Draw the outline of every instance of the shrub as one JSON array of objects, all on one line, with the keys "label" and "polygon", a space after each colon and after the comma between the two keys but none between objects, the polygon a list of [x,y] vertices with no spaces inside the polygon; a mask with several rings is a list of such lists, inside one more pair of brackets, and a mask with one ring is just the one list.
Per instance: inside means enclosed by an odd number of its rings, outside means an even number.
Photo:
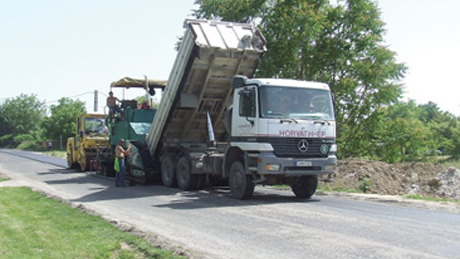
[{"label": "shrub", "polygon": [[27,140],[25,141],[24,141],[17,146],[18,149],[25,150],[43,151],[45,151],[45,148],[41,145],[38,143],[32,140]]},{"label": "shrub", "polygon": [[369,190],[370,190],[372,183],[372,181],[368,178],[366,177],[362,179],[360,185],[359,184],[358,188],[361,192],[365,193]]}]

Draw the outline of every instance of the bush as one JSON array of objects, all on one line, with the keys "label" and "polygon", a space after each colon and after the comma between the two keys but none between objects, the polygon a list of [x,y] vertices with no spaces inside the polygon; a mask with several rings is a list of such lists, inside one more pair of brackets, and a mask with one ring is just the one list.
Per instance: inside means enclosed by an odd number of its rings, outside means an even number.
[{"label": "bush", "polygon": [[0,139],[0,147],[16,147],[19,143],[14,140],[14,138],[13,134],[7,134],[9,135],[2,136]]},{"label": "bush", "polygon": [[370,190],[372,183],[372,181],[368,178],[366,177],[362,179],[360,184],[358,188],[358,190],[364,193],[365,193],[369,190]]},{"label": "bush", "polygon": [[27,141],[33,141],[34,139],[34,137],[30,134],[21,134],[14,137],[15,142],[21,143]]},{"label": "bush", "polygon": [[45,148],[40,144],[32,140],[26,140],[18,145],[17,148],[23,150],[44,151],[45,151]]}]

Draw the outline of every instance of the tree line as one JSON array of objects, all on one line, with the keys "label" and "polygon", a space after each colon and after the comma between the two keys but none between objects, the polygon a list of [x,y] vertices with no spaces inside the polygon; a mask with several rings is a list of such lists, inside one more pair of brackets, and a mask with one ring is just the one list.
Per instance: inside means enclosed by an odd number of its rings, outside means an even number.
[{"label": "tree line", "polygon": [[[391,162],[412,161],[425,158],[431,155],[440,154],[458,157],[460,153],[460,130],[457,117],[447,112],[441,111],[435,103],[430,102],[424,105],[417,105],[413,100],[402,102],[402,80],[407,70],[405,64],[396,62],[395,53],[386,46],[384,39],[385,29],[377,3],[370,0],[344,0],[340,1],[312,0],[198,0],[199,7],[194,13],[195,18],[218,19],[229,21],[251,23],[258,26],[266,38],[268,50],[262,58],[255,76],[263,77],[290,78],[323,82],[329,84],[333,94],[336,114],[339,151],[338,158],[355,157],[363,157]],[[42,102],[34,96],[22,95],[17,98],[5,101],[0,107],[1,138],[0,145],[21,143],[26,140],[54,139],[59,135],[66,137],[73,134],[76,115],[85,111],[83,103],[64,98],[60,100],[59,104],[51,107],[51,115],[46,117]],[[32,109],[32,111],[10,111],[16,104],[18,109]],[[26,105],[18,107],[21,102]]]},{"label": "tree line", "polygon": [[49,140],[56,141],[63,140],[64,144],[67,138],[75,135],[76,127],[76,119],[78,115],[86,112],[85,103],[79,100],[75,100],[68,98],[61,98],[56,105],[51,105],[47,113],[47,108],[44,101],[39,100],[36,95],[22,94],[16,97],[7,99],[0,106],[0,147],[8,147],[12,148],[17,147],[28,149],[39,149],[42,142]]}]

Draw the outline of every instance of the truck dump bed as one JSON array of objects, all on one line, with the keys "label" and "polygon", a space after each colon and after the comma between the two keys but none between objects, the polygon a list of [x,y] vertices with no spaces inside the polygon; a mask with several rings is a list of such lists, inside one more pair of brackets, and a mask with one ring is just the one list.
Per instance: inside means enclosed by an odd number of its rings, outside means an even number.
[{"label": "truck dump bed", "polygon": [[218,141],[225,133],[224,120],[224,114],[231,97],[231,78],[235,75],[244,75],[248,77],[252,77],[259,63],[262,54],[266,51],[265,40],[259,30],[254,26],[247,24],[199,20],[185,20],[186,30],[158,109],[147,138],[147,143],[152,156],[157,152],[160,145],[194,144],[202,144],[208,142],[208,135],[206,113],[208,109],[214,128],[214,134]]}]

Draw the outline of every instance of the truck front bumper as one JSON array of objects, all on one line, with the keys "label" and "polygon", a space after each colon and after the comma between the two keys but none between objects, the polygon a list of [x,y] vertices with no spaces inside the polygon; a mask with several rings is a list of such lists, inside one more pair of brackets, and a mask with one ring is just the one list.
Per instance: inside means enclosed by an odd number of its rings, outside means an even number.
[{"label": "truck front bumper", "polygon": [[332,174],[334,174],[336,169],[337,161],[335,154],[331,154],[325,158],[289,158],[277,157],[271,153],[261,153],[258,158],[258,170],[259,174],[268,175],[298,176],[305,175]]}]

